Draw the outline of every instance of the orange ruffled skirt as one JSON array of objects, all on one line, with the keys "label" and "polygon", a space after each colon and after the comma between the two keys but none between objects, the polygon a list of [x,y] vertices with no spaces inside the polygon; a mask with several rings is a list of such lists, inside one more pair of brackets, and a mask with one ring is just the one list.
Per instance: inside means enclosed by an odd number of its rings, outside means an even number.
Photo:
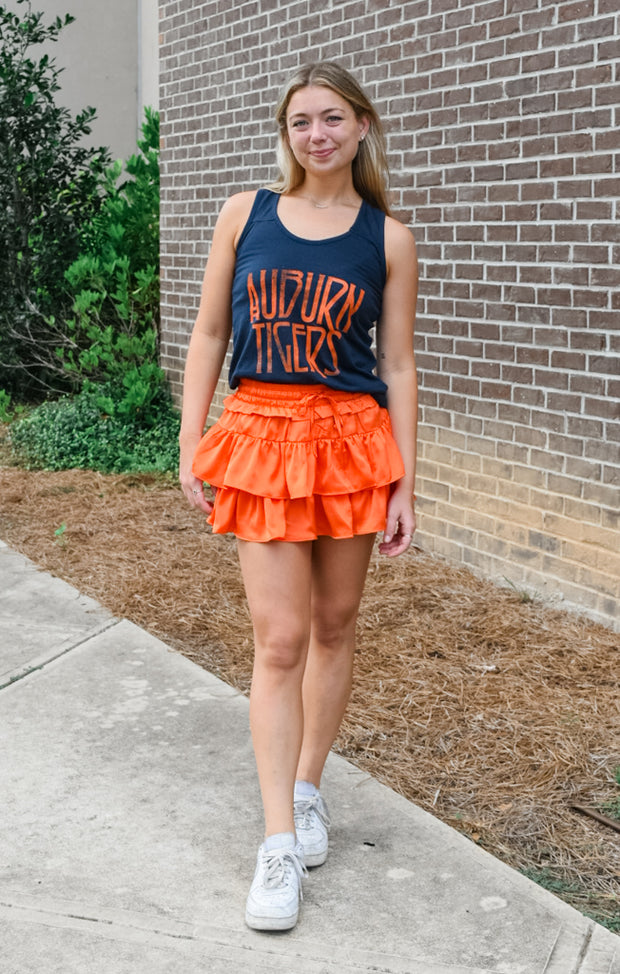
[{"label": "orange ruffled skirt", "polygon": [[274,540],[302,542],[322,536],[345,538],[384,530],[391,485],[404,475],[403,463],[393,436],[388,412],[369,394],[337,391],[323,385],[273,384],[244,379],[236,392],[226,398],[221,418],[204,434],[194,457],[193,473],[217,489],[214,509],[208,520],[215,533],[232,533],[243,540],[263,542]]}]

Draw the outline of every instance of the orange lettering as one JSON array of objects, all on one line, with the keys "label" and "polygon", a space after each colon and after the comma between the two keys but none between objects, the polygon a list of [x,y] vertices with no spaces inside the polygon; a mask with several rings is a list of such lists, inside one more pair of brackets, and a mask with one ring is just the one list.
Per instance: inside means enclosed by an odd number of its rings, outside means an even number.
[{"label": "orange lettering", "polygon": [[[306,331],[306,359],[311,370],[316,372],[323,377],[324,375],[316,361],[317,356],[321,348],[325,341],[326,333],[322,327],[309,325]],[[317,338],[316,343],[313,348],[313,335]]]},{"label": "orange lettering", "polygon": [[273,370],[273,347],[272,322],[266,322],[266,329],[267,361],[267,373],[271,374]]},{"label": "orange lettering", "polygon": [[333,371],[329,370],[324,371],[326,375],[338,375],[340,372],[338,365],[338,358],[337,351],[334,344],[335,339],[341,339],[341,333],[333,331],[327,334],[327,343],[330,350],[334,367]]},{"label": "orange lettering", "polygon": [[260,275],[261,305],[263,317],[267,319],[272,319],[276,316],[277,296],[277,279],[278,273],[277,269],[273,269],[271,273],[271,306],[268,308],[267,299],[266,270],[261,270]]},{"label": "orange lettering", "polygon": [[[279,318],[284,319],[289,317],[301,290],[303,285],[303,272],[298,270],[283,270],[281,278],[280,287],[278,314]],[[295,282],[295,290],[286,305],[286,286],[289,281]]]},{"label": "orange lettering", "polygon": [[284,368],[287,373],[291,373],[293,371],[291,355],[291,348],[289,344],[284,349],[280,340],[279,333],[280,328],[290,328],[290,324],[285,321],[277,321],[273,327],[273,337]]},{"label": "orange lettering", "polygon": [[247,287],[249,300],[250,314],[250,320],[252,323],[258,321],[260,317],[260,312],[258,295],[253,280],[252,273],[250,272],[247,279]]},{"label": "orange lettering", "polygon": [[[327,322],[327,326],[330,330],[334,330],[334,325],[331,319],[330,311],[333,307],[343,296],[347,291],[350,285],[345,280],[330,276],[327,281],[327,284],[324,290],[318,314],[316,319],[317,323],[323,324]],[[336,294],[330,298],[329,294],[332,284],[338,284],[339,288]]]},{"label": "orange lettering", "polygon": [[351,282],[349,289],[346,300],[345,300],[336,320],[336,327],[339,326],[345,314],[347,314],[347,319],[345,325],[341,330],[346,333],[350,328],[352,317],[358,310],[362,302],[365,295],[365,290],[360,288],[357,300],[355,297],[356,286]]},{"label": "orange lettering", "polygon": [[265,327],[264,322],[259,322],[252,325],[256,335],[257,359],[257,363],[256,370],[259,375],[262,371],[262,331]]},{"label": "orange lettering", "polygon": [[308,313],[307,308],[310,291],[314,277],[314,272],[309,272],[307,276],[301,311],[301,317],[304,322],[310,323],[315,321],[319,298],[325,278],[325,274],[320,274],[317,283],[314,295],[312,310]]},{"label": "orange lettering", "polygon": [[301,324],[293,324],[292,327],[293,351],[294,357],[294,371],[298,373],[303,372],[308,372],[309,370],[307,366],[303,367],[300,363],[300,351],[298,342],[301,337],[302,341],[307,329]]}]

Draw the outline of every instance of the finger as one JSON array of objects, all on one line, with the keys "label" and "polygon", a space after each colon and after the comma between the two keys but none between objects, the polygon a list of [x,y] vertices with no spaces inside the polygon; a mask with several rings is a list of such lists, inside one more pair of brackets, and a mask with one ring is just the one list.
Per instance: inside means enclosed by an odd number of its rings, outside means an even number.
[{"label": "finger", "polygon": [[398,525],[398,521],[396,518],[388,516],[383,536],[383,543],[387,544],[392,541],[397,531]]},{"label": "finger", "polygon": [[379,545],[379,552],[390,557],[395,557],[405,552],[410,546],[412,542],[412,535],[405,534],[396,536],[389,542],[384,542]]}]

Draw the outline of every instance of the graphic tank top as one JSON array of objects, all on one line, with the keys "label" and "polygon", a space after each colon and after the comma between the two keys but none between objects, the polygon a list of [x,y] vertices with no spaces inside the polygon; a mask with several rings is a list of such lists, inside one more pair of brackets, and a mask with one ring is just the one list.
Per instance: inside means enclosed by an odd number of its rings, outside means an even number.
[{"label": "graphic tank top", "polygon": [[306,240],[286,230],[277,213],[279,194],[261,188],[239,241],[232,293],[233,353],[229,377],[230,387],[236,388],[241,378],[278,383],[321,383],[338,390],[371,393],[381,405],[386,406],[386,386],[375,373],[376,359],[372,349],[371,329],[381,314],[382,295],[386,277],[383,212],[364,201],[351,228],[344,234],[321,240]]}]

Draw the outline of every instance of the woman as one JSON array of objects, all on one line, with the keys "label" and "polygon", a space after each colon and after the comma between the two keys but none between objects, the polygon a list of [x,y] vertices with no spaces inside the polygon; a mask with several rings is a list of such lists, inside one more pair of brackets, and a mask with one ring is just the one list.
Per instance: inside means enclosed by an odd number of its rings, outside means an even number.
[{"label": "woman", "polygon": [[[380,552],[391,557],[408,549],[416,526],[413,507],[417,402],[413,331],[417,284],[416,252],[412,233],[388,214],[384,141],[377,113],[354,79],[335,63],[324,62],[302,67],[287,86],[278,108],[280,181],[270,189],[235,194],[224,204],[216,225],[186,367],[181,438],[180,480],[189,503],[205,512],[215,532],[234,532],[254,630],[255,656],[250,701],[250,723],[265,816],[265,833],[246,907],[246,923],[257,930],[288,929],[296,924],[305,867],[320,865],[327,858],[329,817],[320,789],[322,769],[339,728],[351,690],[356,619],[376,531],[384,531]],[[233,353],[229,381],[234,390],[219,421],[203,436],[204,425],[233,329]],[[377,322],[377,359],[372,350],[370,329]],[[215,498],[204,494],[205,482],[215,489]]]}]

